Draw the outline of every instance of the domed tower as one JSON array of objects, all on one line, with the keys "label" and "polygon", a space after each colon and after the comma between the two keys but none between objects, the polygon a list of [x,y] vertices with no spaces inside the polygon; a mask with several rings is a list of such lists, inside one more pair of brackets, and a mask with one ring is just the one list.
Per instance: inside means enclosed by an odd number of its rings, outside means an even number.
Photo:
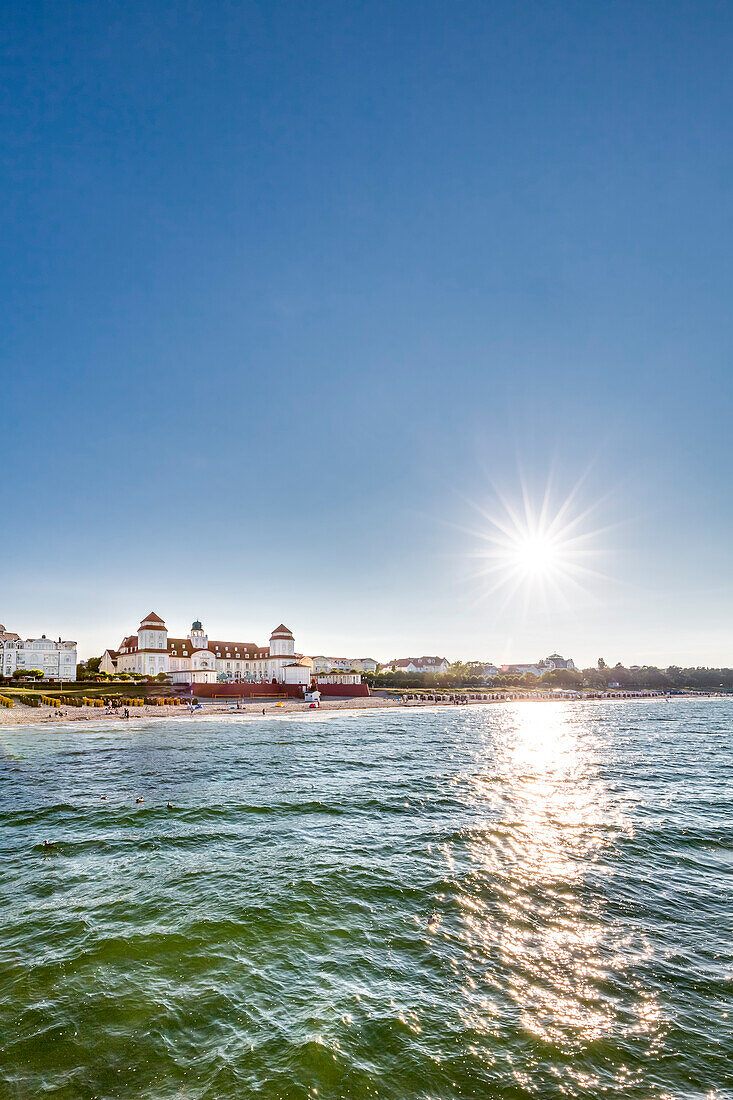
[{"label": "domed tower", "polygon": [[189,637],[193,650],[204,650],[208,648],[208,637],[203,628],[201,621],[197,620],[192,623]]},{"label": "domed tower", "polygon": [[294,636],[290,630],[281,623],[272,633],[270,637],[270,657],[286,656],[290,657],[294,656],[295,650]]},{"label": "domed tower", "polygon": [[151,612],[141,621],[138,631],[138,650],[167,650],[167,630],[165,622],[155,612]]}]

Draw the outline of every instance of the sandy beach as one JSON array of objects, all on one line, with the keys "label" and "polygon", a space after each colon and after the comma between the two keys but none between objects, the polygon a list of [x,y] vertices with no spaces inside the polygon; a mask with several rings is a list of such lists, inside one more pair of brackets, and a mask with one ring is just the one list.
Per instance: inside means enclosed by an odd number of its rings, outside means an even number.
[{"label": "sandy beach", "polygon": [[[262,717],[264,705],[265,716],[274,717],[295,713],[311,715],[328,711],[350,710],[354,711],[378,709],[386,707],[425,706],[420,703],[399,703],[395,700],[372,696],[368,698],[346,699],[335,699],[322,702],[320,708],[311,709],[310,704],[297,700],[283,700],[281,707],[270,701],[265,703],[255,700],[243,702],[239,709],[229,701],[204,702],[191,716],[187,707],[148,705],[130,708],[130,720],[172,718],[194,721],[213,716]],[[110,712],[102,708],[88,706],[53,708],[45,706],[34,708],[17,702],[13,708],[0,708],[0,727],[32,724],[34,725],[92,721],[97,722],[122,720],[122,708]]]},{"label": "sandy beach", "polygon": [[[509,702],[622,702],[639,701],[665,703],[665,696],[611,696],[604,698],[530,698],[473,700],[469,703],[412,699],[403,701],[393,698],[373,695],[367,698],[323,699],[319,708],[312,708],[310,704],[299,700],[283,700],[281,705],[249,699],[238,708],[229,701],[203,702],[202,706],[191,714],[187,707],[147,705],[130,709],[130,721],[145,719],[177,719],[193,722],[214,716],[258,719],[264,716],[271,718],[298,715],[306,717],[344,711],[355,713],[385,709],[445,708],[500,705]],[[76,722],[124,721],[120,709],[110,712],[105,709],[85,706],[77,707],[52,708],[45,706],[34,708],[17,703],[13,708],[0,708],[0,728],[24,725],[54,725]],[[675,699],[711,699],[717,696],[689,695],[675,695]]]}]

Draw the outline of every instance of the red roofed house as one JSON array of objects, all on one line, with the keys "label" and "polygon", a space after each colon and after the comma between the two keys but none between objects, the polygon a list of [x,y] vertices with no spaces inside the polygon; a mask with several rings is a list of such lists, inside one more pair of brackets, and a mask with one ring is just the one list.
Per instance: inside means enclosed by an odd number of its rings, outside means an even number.
[{"label": "red roofed house", "polygon": [[444,673],[448,671],[449,664],[446,658],[434,656],[424,656],[414,658],[396,659],[383,666],[382,671],[390,672],[395,671],[413,673],[429,672],[434,673]]},{"label": "red roofed house", "polygon": [[196,620],[185,638],[170,638],[164,621],[152,611],[142,620],[136,634],[125,637],[117,650],[105,650],[99,669],[111,673],[127,672],[148,675],[168,674],[173,683],[213,683],[219,681],[272,681],[309,684],[311,671],[296,663],[294,639],[291,631],[281,623],[271,634],[269,647],[262,647],[251,641],[220,641],[209,639],[200,621]]}]

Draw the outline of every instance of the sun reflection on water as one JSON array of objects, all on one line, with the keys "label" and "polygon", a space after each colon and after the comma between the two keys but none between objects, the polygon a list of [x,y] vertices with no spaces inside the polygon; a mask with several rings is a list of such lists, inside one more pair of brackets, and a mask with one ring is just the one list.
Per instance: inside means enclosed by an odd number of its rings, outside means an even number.
[{"label": "sun reflection on water", "polygon": [[[500,1036],[500,1017],[509,1010],[528,1034],[569,1051],[619,1031],[616,1001],[608,992],[629,957],[642,958],[647,948],[641,939],[621,941],[604,909],[602,885],[603,851],[630,827],[609,796],[593,761],[593,743],[578,712],[561,703],[545,705],[527,702],[507,709],[499,732],[494,721],[488,734],[486,767],[461,780],[465,798],[475,816],[460,859],[453,845],[452,862],[462,887],[460,897],[466,965],[462,1015],[468,1026],[487,1036]],[[649,991],[635,990],[636,1017],[626,1022],[627,1033],[656,1032],[662,1025],[660,1009]]]}]

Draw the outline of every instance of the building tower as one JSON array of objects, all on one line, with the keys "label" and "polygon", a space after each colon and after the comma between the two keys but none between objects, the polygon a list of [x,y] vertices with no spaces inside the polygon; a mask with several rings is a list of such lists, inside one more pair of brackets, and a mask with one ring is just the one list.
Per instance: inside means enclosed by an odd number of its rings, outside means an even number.
[{"label": "building tower", "polygon": [[294,656],[295,650],[294,637],[291,631],[281,623],[272,633],[270,637],[270,657],[287,656],[289,657]]},{"label": "building tower", "polygon": [[204,650],[208,648],[208,637],[203,628],[201,621],[197,620],[192,623],[189,637],[193,650]]},{"label": "building tower", "polygon": [[155,612],[150,612],[142,621],[138,629],[138,650],[160,650],[165,651],[167,647],[167,629],[164,621]]}]

